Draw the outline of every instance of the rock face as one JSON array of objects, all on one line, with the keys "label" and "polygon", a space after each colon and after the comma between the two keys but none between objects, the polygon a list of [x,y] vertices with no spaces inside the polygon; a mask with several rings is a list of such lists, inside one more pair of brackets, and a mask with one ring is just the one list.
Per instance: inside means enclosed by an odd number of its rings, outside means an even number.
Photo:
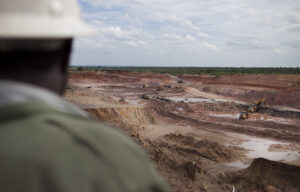
[{"label": "rock face", "polygon": [[270,191],[288,192],[292,191],[296,192],[300,191],[300,166],[291,165],[279,162],[272,161],[262,158],[258,158],[253,161],[251,165],[246,169],[237,173],[227,174],[227,178],[231,184],[237,187],[237,191],[241,190],[245,192],[259,191],[266,192]]}]

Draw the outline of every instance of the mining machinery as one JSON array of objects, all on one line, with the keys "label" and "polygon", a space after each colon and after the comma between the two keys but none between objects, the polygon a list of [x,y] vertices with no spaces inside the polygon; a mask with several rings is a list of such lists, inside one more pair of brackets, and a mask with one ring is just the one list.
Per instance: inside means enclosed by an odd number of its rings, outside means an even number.
[{"label": "mining machinery", "polygon": [[249,115],[250,114],[255,113],[257,112],[259,107],[265,105],[266,105],[266,100],[264,97],[263,99],[257,100],[253,102],[254,103],[249,106],[247,111],[244,111],[240,113],[240,115],[239,119],[248,119]]}]

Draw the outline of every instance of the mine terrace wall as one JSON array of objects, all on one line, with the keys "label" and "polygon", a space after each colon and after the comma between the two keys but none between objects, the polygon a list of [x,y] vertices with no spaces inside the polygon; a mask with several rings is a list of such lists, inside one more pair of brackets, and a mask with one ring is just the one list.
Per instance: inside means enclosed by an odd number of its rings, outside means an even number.
[{"label": "mine terrace wall", "polygon": [[269,107],[258,107],[258,111],[259,113],[263,113],[268,115],[276,117],[291,118],[300,118],[300,112],[293,111],[281,110]]}]

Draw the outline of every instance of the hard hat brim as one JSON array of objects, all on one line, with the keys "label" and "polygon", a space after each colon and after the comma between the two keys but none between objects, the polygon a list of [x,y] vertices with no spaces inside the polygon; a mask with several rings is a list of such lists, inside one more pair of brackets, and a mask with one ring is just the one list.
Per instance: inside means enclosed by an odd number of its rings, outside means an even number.
[{"label": "hard hat brim", "polygon": [[0,38],[72,38],[80,36],[84,36],[91,35],[97,33],[93,29],[79,19],[71,17],[55,18],[43,17],[39,18],[35,18],[27,16],[21,18],[19,17],[0,15],[0,21],[1,25],[0,30]]}]

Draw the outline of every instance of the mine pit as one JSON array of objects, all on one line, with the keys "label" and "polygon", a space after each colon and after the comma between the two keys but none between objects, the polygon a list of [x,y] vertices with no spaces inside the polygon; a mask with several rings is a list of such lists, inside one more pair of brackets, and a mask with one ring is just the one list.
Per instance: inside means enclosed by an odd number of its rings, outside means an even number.
[{"label": "mine pit", "polygon": [[[174,192],[182,190],[207,192],[226,191],[232,191],[233,187],[237,191],[251,192],[255,191],[266,191],[270,186],[282,191],[300,190],[299,182],[300,150],[300,90],[296,87],[287,87],[290,81],[300,83],[300,76],[294,75],[223,75],[219,77],[204,75],[174,75],[150,73],[116,72],[73,71],[70,76],[65,95],[66,99],[84,109],[96,119],[119,129],[130,137],[142,147],[148,154],[155,166],[169,184]],[[273,180],[268,179],[272,176]]]}]

